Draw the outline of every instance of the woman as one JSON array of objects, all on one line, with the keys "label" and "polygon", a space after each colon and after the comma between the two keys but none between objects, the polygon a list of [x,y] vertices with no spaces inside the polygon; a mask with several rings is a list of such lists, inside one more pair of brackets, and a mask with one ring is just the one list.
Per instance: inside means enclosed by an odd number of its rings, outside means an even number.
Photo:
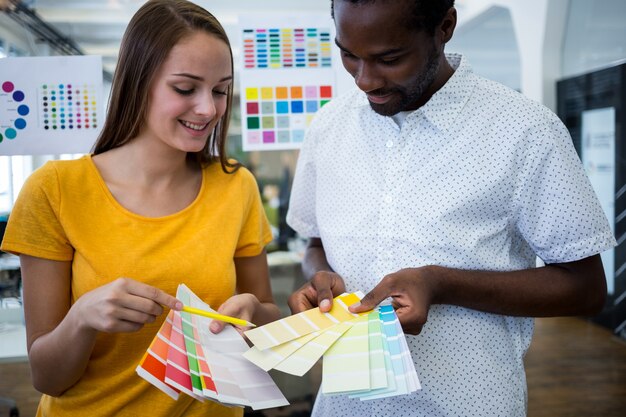
[{"label": "woman", "polygon": [[[124,36],[112,88],[108,116],[93,153],[78,160],[49,162],[30,176],[13,210],[1,249],[21,255],[28,347],[34,385],[43,395],[38,412],[38,416],[142,416],[221,416],[242,415],[242,409],[228,408],[209,401],[201,403],[183,395],[176,403],[136,375],[134,370],[165,317],[162,306],[179,310],[183,305],[172,295],[181,281],[221,313],[262,324],[275,320],[281,315],[272,298],[264,246],[272,239],[254,179],[249,171],[225,157],[225,144],[232,99],[233,65],[229,41],[219,22],[206,10],[182,0],[155,0],[145,3],[133,17]],[[219,332],[225,324],[214,321],[212,331]]]}]

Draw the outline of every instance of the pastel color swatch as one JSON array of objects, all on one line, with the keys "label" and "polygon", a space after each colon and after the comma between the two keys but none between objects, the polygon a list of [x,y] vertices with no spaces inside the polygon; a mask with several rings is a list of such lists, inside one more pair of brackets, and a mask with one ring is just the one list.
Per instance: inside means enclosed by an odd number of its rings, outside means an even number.
[{"label": "pastel color swatch", "polygon": [[369,343],[368,338],[368,316],[363,316],[354,320],[352,327],[334,344],[333,344],[324,357],[323,366],[323,371],[322,390],[325,394],[370,389]]},{"label": "pastel color swatch", "polygon": [[[283,406],[289,403],[267,373],[243,357],[243,353],[248,350],[248,346],[241,335],[229,324],[218,334],[213,334],[209,329],[212,319],[171,310],[166,321],[157,334],[136,370],[139,375],[174,399],[178,398],[180,391],[202,402],[206,398],[233,406],[248,406],[256,410]],[[181,283],[177,292],[177,298],[192,307],[214,311]]]},{"label": "pastel color swatch", "polygon": [[355,294],[345,294],[336,298],[332,308],[328,313],[323,313],[317,308],[305,311],[254,329],[248,330],[244,333],[248,338],[258,349],[263,350],[270,348],[311,333],[331,327],[335,324],[350,320],[358,316],[348,311],[348,306],[357,302],[361,299]]},{"label": "pastel color swatch", "polygon": [[348,311],[348,306],[361,299],[363,294],[359,292],[336,297],[330,315],[337,323],[328,325],[332,320],[317,309],[312,309],[245,332],[254,345],[243,356],[264,370],[274,369],[302,377],[322,356],[322,391],[328,395],[345,395],[362,400],[366,400],[410,394],[422,388],[400,323],[391,305],[383,305],[368,313],[354,315]]},{"label": "pastel color swatch", "polygon": [[296,351],[290,356],[278,364],[274,369],[297,376],[302,376],[311,369],[327,350],[353,326],[352,321],[340,323],[328,329],[327,329],[301,348]]}]

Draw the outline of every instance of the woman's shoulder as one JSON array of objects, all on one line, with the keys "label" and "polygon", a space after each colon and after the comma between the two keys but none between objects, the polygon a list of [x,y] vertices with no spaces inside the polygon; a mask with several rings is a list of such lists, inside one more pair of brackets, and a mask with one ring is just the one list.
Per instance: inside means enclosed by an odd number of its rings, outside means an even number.
[{"label": "woman's shoulder", "polygon": [[236,159],[229,159],[228,161],[231,166],[226,166],[226,173],[218,160],[202,168],[205,174],[214,177],[219,177],[226,181],[255,181],[254,175],[252,173],[244,164],[240,164]]},{"label": "woman's shoulder", "polygon": [[[238,168],[227,168],[228,173],[224,171],[218,161],[204,167],[204,181],[208,186],[220,188],[224,192],[227,190],[235,191],[241,195],[246,195],[258,193],[258,185],[254,174],[244,165],[238,165]],[[238,161],[233,160],[228,160],[233,164]]]},{"label": "woman's shoulder", "polygon": [[84,182],[90,169],[90,156],[86,155],[80,158],[72,160],[52,160],[48,161],[34,171],[29,177],[27,182],[38,184],[55,184],[61,182],[65,183],[75,181],[79,181]]}]

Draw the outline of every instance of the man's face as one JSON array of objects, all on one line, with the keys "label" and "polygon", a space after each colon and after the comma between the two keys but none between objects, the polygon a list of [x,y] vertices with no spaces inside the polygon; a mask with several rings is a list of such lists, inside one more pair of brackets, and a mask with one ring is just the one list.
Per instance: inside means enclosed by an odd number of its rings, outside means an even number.
[{"label": "man's face", "polygon": [[396,2],[378,1],[355,5],[343,0],[334,0],[334,15],[336,27],[336,42],[341,50],[342,62],[347,71],[353,76],[358,87],[366,93],[372,109],[379,114],[387,116],[393,115],[401,111],[414,110],[424,104],[433,93],[433,84],[438,76],[442,57],[443,44],[437,43],[435,38],[424,31],[409,30],[407,23],[407,15],[411,12],[409,2]]}]

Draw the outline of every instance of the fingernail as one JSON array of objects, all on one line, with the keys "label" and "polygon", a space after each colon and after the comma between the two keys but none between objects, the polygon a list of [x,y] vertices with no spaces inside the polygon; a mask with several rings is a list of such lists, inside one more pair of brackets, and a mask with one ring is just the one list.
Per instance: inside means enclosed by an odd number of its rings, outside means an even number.
[{"label": "fingernail", "polygon": [[330,305],[330,300],[326,299],[325,299],[321,301],[319,307],[322,308],[328,308]]},{"label": "fingernail", "polygon": [[361,306],[361,302],[357,302],[353,304],[349,307],[351,311],[352,310],[359,308]]},{"label": "fingernail", "polygon": [[182,310],[183,306],[182,302],[179,301],[175,303],[175,310],[180,310],[178,311]]}]

